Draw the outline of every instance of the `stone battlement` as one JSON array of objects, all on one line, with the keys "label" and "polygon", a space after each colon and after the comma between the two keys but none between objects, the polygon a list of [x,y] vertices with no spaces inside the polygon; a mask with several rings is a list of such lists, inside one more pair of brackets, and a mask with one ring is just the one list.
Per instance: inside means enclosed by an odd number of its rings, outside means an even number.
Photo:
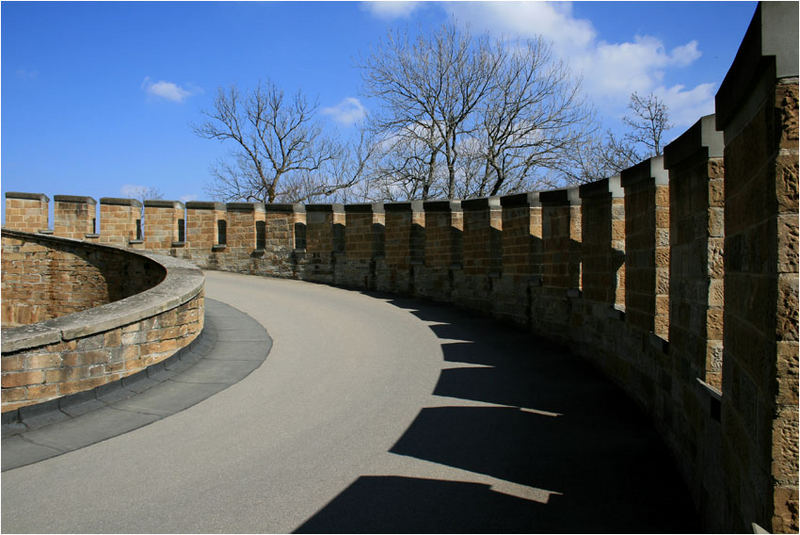
[{"label": "stone battlement", "polygon": [[[716,116],[705,116],[667,147],[663,156],[646,160],[615,177],[574,188],[485,199],[349,205],[265,205],[258,203],[147,201],[143,210],[134,200],[100,199],[100,232],[95,234],[93,199],[56,197],[53,234],[159,252],[192,261],[197,267],[306,280],[432,299],[482,311],[566,344],[618,383],[653,419],[673,453],[709,530],[750,531],[756,526],[783,532],[798,531],[798,160],[797,3],[761,3],[716,100]],[[47,229],[48,199],[44,194],[7,193],[6,228],[35,233]]]}]

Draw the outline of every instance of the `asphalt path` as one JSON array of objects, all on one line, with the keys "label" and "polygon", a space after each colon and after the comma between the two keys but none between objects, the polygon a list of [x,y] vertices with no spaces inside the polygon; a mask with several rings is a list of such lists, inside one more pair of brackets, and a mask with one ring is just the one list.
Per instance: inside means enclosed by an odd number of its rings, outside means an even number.
[{"label": "asphalt path", "polygon": [[213,299],[206,298],[204,327],[200,335],[190,344],[160,363],[118,381],[90,391],[61,398],[56,402],[37,405],[34,414],[23,412],[21,421],[10,421],[2,425],[2,472],[76,450],[131,431],[186,409],[237,383],[263,363],[271,348],[271,340],[262,324],[237,309]]},{"label": "asphalt path", "polygon": [[265,326],[274,344],[265,362],[237,383],[188,408],[130,432],[45,460],[2,473],[2,532],[271,532],[693,532],[699,529],[685,490],[653,428],[620,391],[579,359],[559,348],[491,320],[443,306],[365,294],[316,284],[207,271],[206,295],[241,310]]}]

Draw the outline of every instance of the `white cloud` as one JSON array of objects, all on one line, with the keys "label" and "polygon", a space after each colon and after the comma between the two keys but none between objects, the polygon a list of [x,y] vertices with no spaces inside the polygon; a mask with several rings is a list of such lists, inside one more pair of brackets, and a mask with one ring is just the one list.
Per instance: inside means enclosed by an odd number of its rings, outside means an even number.
[{"label": "white cloud", "polygon": [[670,119],[673,124],[683,127],[690,126],[703,116],[714,113],[715,85],[710,83],[703,83],[687,91],[683,85],[676,85],[669,88],[661,87],[655,89],[654,93],[664,101],[670,111]]},{"label": "white cloud", "polygon": [[179,198],[179,201],[184,203],[197,200],[197,195],[195,194],[189,194],[183,196]]},{"label": "white cloud", "polygon": [[360,4],[361,8],[367,11],[378,18],[385,20],[392,20],[398,18],[408,18],[414,10],[418,8],[421,4],[413,1],[367,1]]},{"label": "white cloud", "polygon": [[[604,114],[619,117],[625,113],[630,94],[635,91],[642,93],[656,92],[669,105],[676,128],[692,125],[700,115],[695,115],[688,119],[691,110],[706,109],[711,84],[701,84],[689,90],[679,85],[665,88],[663,80],[669,69],[689,66],[701,56],[697,41],[691,41],[667,51],[661,39],[647,35],[638,35],[627,41],[609,42],[597,39],[597,33],[591,21],[574,17],[570,2],[457,2],[445,6],[457,23],[476,32],[486,31],[508,39],[542,37],[551,42],[556,56],[564,60],[574,73],[581,76],[583,89]],[[690,101],[691,98],[701,98],[703,103]]]},{"label": "white cloud", "polygon": [[330,115],[336,121],[344,125],[349,126],[364,119],[367,113],[365,108],[357,98],[351,97],[347,97],[335,106],[323,108],[321,112],[326,115]]},{"label": "white cloud", "polygon": [[688,66],[702,55],[698,48],[698,42],[694,40],[684,45],[674,48],[671,54],[672,60],[676,66]]},{"label": "white cloud", "polygon": [[567,2],[460,2],[447,5],[451,15],[457,22],[462,23],[479,32],[487,31],[509,37],[516,36],[531,37],[540,35],[562,50],[583,49],[590,45],[595,38],[596,34],[591,21],[573,18],[571,4]]},{"label": "white cloud", "polygon": [[142,86],[146,93],[153,96],[180,103],[184,101],[188,97],[193,93],[172,82],[162,81],[152,82],[148,75],[143,81]]}]

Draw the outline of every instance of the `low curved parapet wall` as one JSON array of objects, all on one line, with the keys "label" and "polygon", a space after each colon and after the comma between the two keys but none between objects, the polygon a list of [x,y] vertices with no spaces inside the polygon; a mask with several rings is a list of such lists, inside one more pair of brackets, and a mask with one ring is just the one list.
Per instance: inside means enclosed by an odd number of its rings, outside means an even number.
[{"label": "low curved parapet wall", "polygon": [[[193,341],[202,330],[204,317],[204,276],[200,270],[181,260],[149,253],[136,253],[118,248],[78,242],[67,239],[45,237],[51,250],[61,248],[70,251],[82,248],[94,249],[95,259],[110,258],[116,263],[149,266],[147,273],[158,273],[163,280],[150,288],[119,300],[32,324],[2,329],[2,413],[97,387],[126,377],[164,360]],[[4,245],[9,241],[38,244],[44,240],[42,236],[3,230]],[[146,281],[121,285],[129,289]],[[109,267],[96,265],[101,272]]]},{"label": "low curved parapet wall", "polygon": [[86,242],[65,240],[45,235],[36,235],[2,230],[2,290],[3,294],[2,313],[2,324],[4,328],[35,323],[88,309],[125,298],[153,287],[164,279],[166,271],[160,264],[145,257],[117,249],[97,246]]}]

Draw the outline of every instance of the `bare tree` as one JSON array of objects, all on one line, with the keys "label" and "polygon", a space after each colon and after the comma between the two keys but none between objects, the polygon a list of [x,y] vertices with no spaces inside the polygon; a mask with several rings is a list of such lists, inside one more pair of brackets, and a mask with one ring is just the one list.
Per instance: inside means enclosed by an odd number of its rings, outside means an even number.
[{"label": "bare tree", "polygon": [[138,200],[143,204],[145,200],[152,200],[163,199],[163,194],[158,188],[150,186],[134,185],[124,185],[121,192],[124,196]]},{"label": "bare tree", "polygon": [[647,147],[647,157],[660,156],[663,151],[663,133],[674,126],[669,121],[668,107],[653,93],[643,97],[634,91],[630,97],[628,108],[632,113],[623,118],[623,122],[631,129],[626,135],[627,140],[634,144],[641,144]]},{"label": "bare tree", "polygon": [[499,56],[496,62],[499,66],[495,82],[478,109],[479,114],[482,157],[485,169],[475,195],[484,196],[535,188],[548,180],[547,176],[565,170],[573,152],[582,150],[593,131],[592,112],[580,96],[580,82],[572,77],[564,64],[553,59],[550,46],[539,37],[508,51],[499,47],[493,51]]},{"label": "bare tree", "polygon": [[668,107],[654,93],[643,97],[634,92],[630,97],[628,108],[630,112],[622,120],[630,129],[621,136],[615,134],[609,130],[601,137],[596,137],[586,144],[584,149],[573,154],[572,168],[567,170],[566,175],[569,182],[587,182],[609,177],[646,159],[663,154],[663,138],[665,131],[673,126],[669,121]]},{"label": "bare tree", "polygon": [[608,129],[603,136],[594,136],[587,142],[583,148],[572,153],[572,164],[566,168],[564,173],[567,183],[587,183],[612,176],[640,162],[643,158],[640,151],[636,147],[624,134],[621,138]]},{"label": "bare tree", "polygon": [[379,99],[385,107],[373,123],[379,133],[394,142],[390,150],[383,153],[377,175],[381,177],[384,195],[400,192],[422,199],[438,196],[450,198],[494,195],[553,183],[555,175],[571,165],[570,153],[579,150],[594,131],[591,108],[583,102],[578,81],[572,78],[564,64],[553,59],[549,46],[541,39],[509,43],[483,36],[475,38],[450,26],[445,26],[430,37],[420,37],[411,43],[405,34],[391,34],[361,65],[368,94]]},{"label": "bare tree", "polygon": [[300,173],[293,177],[286,186],[284,194],[295,202],[302,202],[311,203],[324,201],[344,203],[367,200],[356,186],[361,186],[365,182],[370,171],[370,166],[378,149],[378,145],[373,134],[362,125],[358,129],[358,139],[347,142],[343,142],[338,146],[337,157],[324,162],[319,172],[313,173],[308,172]]},{"label": "bare tree", "polygon": [[215,180],[207,189],[208,193],[223,200],[259,201],[269,203],[278,201],[297,202],[331,194],[343,188],[350,187],[360,176],[329,175],[324,173],[330,165],[345,159],[345,148],[322,135],[322,130],[315,120],[316,107],[300,91],[289,99],[274,83],[267,81],[244,95],[234,86],[226,90],[219,88],[213,110],[204,112],[207,121],[193,127],[197,136],[224,142],[233,146],[232,159],[219,161],[212,169]]},{"label": "bare tree", "polygon": [[381,135],[382,140],[378,144],[377,163],[372,168],[370,181],[374,200],[430,199],[443,195],[441,161],[438,157],[443,146],[435,129],[430,127],[413,129],[405,128],[391,136]]},{"label": "bare tree", "polygon": [[[375,118],[376,129],[385,136],[399,140],[397,148],[404,146],[411,149],[410,153],[399,157],[400,167],[395,169],[402,179],[414,177],[422,183],[421,187],[412,187],[423,200],[430,195],[441,155],[444,160],[446,172],[444,190],[448,198],[453,198],[455,193],[460,137],[471,130],[470,120],[475,108],[490,88],[497,70],[497,55],[490,53],[489,42],[485,37],[474,39],[467,33],[460,33],[452,26],[445,26],[431,36],[421,36],[412,42],[405,33],[389,33],[387,38],[361,65],[367,93],[381,101],[384,107],[382,115]],[[397,159],[388,168],[396,167]]]}]

